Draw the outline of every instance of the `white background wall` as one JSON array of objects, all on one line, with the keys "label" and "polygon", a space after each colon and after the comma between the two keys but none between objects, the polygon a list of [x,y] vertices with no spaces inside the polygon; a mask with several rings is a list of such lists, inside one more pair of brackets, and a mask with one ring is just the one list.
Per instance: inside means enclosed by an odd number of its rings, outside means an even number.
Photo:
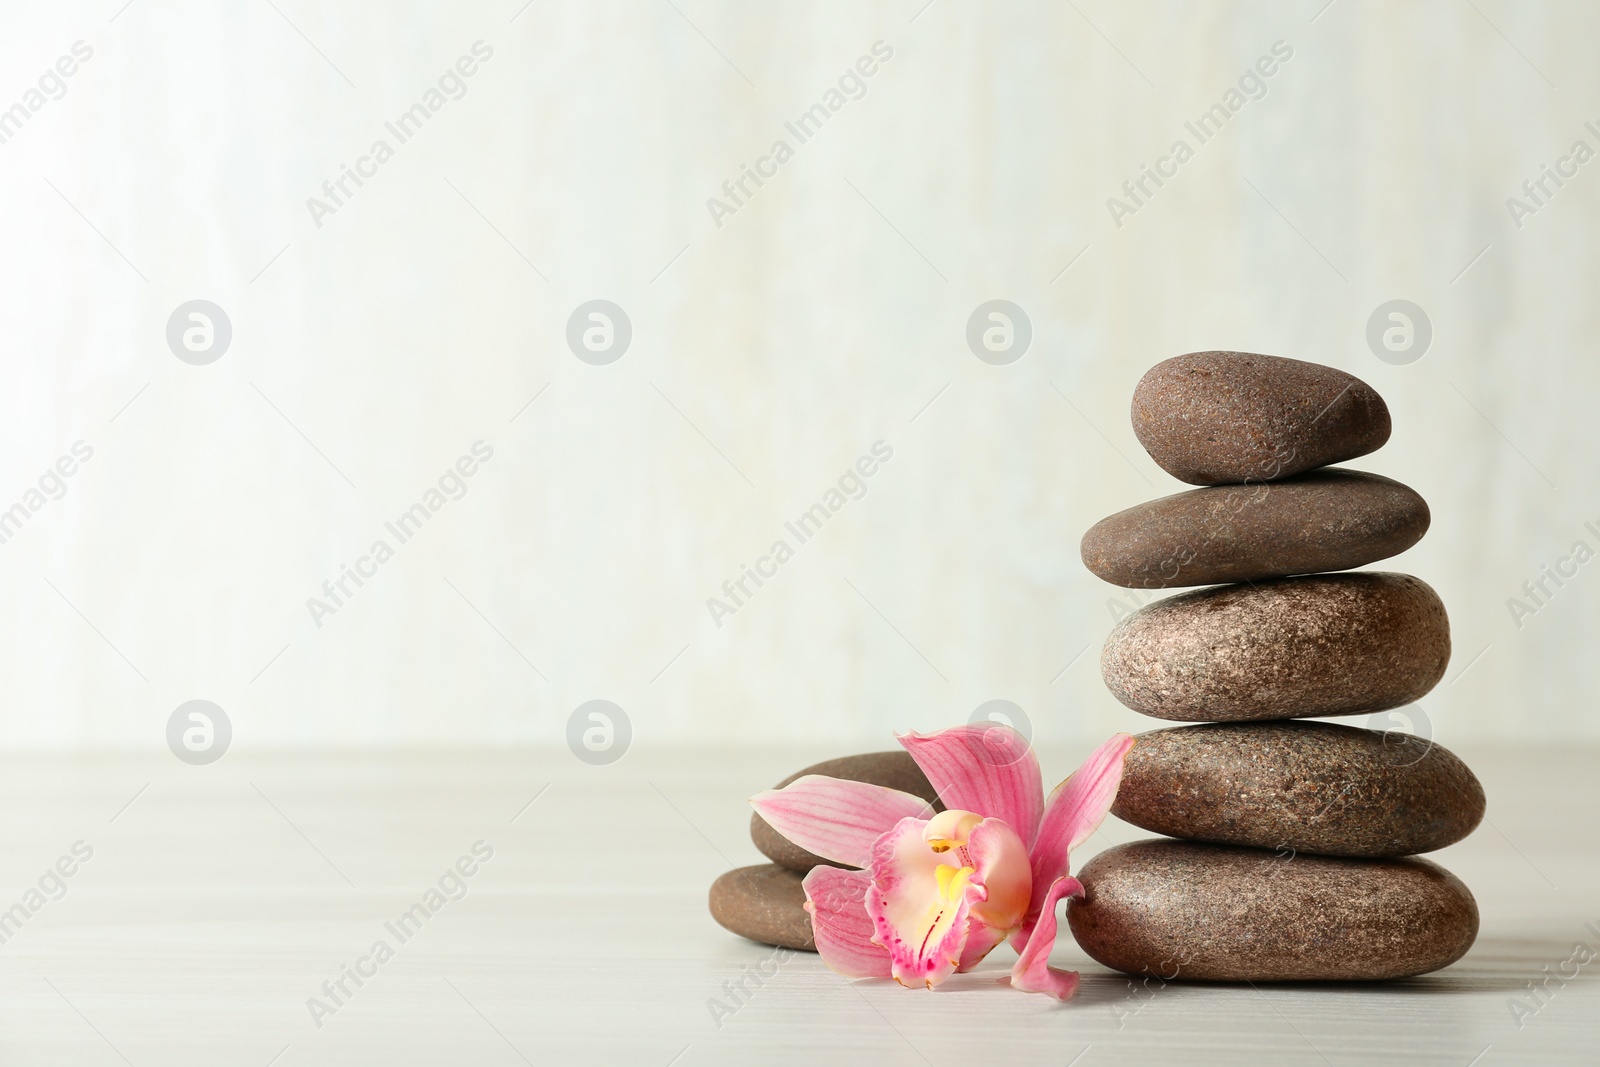
[{"label": "white background wall", "polygon": [[[1095,666],[1114,594],[1078,562],[1077,539],[1101,515],[1180,487],[1141,453],[1126,417],[1131,389],[1148,365],[1179,352],[1222,346],[1312,359],[1361,375],[1388,399],[1396,429],[1388,447],[1354,465],[1405,480],[1431,501],[1433,532],[1393,564],[1434,584],[1454,620],[1456,675],[1423,703],[1442,742],[1600,736],[1593,700],[1600,563],[1590,564],[1519,630],[1505,601],[1597,524],[1594,335],[1600,163],[1592,163],[1518,229],[1505,200],[1600,122],[1594,6],[1515,3],[1110,4],[567,2],[401,5],[108,0],[5,6],[0,41],[0,108],[14,103],[79,39],[94,55],[0,152],[0,508],[12,504],[78,439],[94,456],[0,551],[0,741],[9,747],[160,746],[168,714],[194,696],[226,708],[239,746],[559,743],[569,711],[596,696],[627,708],[640,744],[837,739],[841,751],[884,744],[888,729],[949,725],[992,697],[1021,704],[1041,739],[1074,741],[1146,724],[1106,694]],[[715,627],[705,602],[880,439],[894,459],[736,615]],[[480,439],[494,459],[336,615],[314,626],[305,602]],[[316,227],[305,204],[479,39],[494,57],[347,205]],[[1156,197],[1118,228],[1105,203],[1281,39],[1294,56]],[[705,203],[881,39],[894,57],[747,205],[717,227]],[[1033,347],[1011,367],[982,364],[963,342],[967,315],[990,298],[1015,300],[1033,321]],[[562,338],[572,309],[597,296],[626,308],[635,336],[622,360],[600,368],[575,359]],[[163,338],[173,308],[198,297],[223,306],[235,331],[229,351],[209,367],[180,363]],[[1365,345],[1368,314],[1394,297],[1426,308],[1435,339],[1420,363],[1390,367]]]}]

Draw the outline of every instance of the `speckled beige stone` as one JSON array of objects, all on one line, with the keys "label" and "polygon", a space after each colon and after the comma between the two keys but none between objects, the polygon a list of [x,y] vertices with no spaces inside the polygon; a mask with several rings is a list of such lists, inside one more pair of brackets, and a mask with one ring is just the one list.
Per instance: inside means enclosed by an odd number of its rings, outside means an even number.
[{"label": "speckled beige stone", "polygon": [[806,951],[815,951],[810,916],[804,909],[803,875],[773,863],[735,869],[724,874],[712,884],[709,894],[709,906],[713,918],[726,929],[755,941]]},{"label": "speckled beige stone", "polygon": [[1229,721],[1350,715],[1401,706],[1425,695],[1442,677],[1450,655],[1449,625],[1444,606],[1429,585],[1409,575],[1374,572],[1284,578],[1250,585],[1221,586],[1177,595],[1151,604],[1122,620],[1108,637],[1101,655],[1102,676],[1110,691],[1129,708],[1157,718],[1182,721]]},{"label": "speckled beige stone", "polygon": [[1163,361],[1146,373],[1135,389],[1131,411],[1134,432],[1154,460],[1172,475],[1191,484],[1207,485],[1278,479],[1373,452],[1386,442],[1391,432],[1390,414],[1382,398],[1366,383],[1332,367],[1275,356],[1223,351],[1189,353]]},{"label": "speckled beige stone", "polygon": [[1083,563],[1102,580],[1126,587],[1151,589],[1249,581],[1354,568],[1393,556],[1416,544],[1428,529],[1431,514],[1424,499],[1407,485],[1373,474],[1328,467],[1279,482],[1200,488],[1143,503],[1101,520],[1081,540]]},{"label": "speckled beige stone", "polygon": [[1161,978],[1221,981],[1368,980],[1415,976],[1442,968],[1464,956],[1476,937],[1480,917],[1472,895],[1456,876],[1423,859],[1360,860],[1171,841],[1143,841],[1115,847],[1095,856],[1079,874],[1087,895],[1071,903],[1067,914],[1074,940],[1095,960],[1118,971]]},{"label": "speckled beige stone", "polygon": [[1392,857],[1438,850],[1467,836],[1481,821],[1486,806],[1483,788],[1466,764],[1439,744],[1396,731],[1386,733],[1326,722],[1272,722],[1209,724],[1160,730],[1140,735],[1125,762],[1121,786],[1111,812],[1143,829],[1186,839],[1352,857]]},{"label": "speckled beige stone", "polygon": [[[904,749],[847,756],[825,761],[803,769],[779,782],[775,788],[782,788],[802,776],[814,774],[879,785],[913,794],[930,802],[936,811],[944,809],[928,779]],[[796,845],[780,835],[757,813],[751,817],[751,837],[758,850],[774,862],[803,874],[818,865],[830,862]]]}]

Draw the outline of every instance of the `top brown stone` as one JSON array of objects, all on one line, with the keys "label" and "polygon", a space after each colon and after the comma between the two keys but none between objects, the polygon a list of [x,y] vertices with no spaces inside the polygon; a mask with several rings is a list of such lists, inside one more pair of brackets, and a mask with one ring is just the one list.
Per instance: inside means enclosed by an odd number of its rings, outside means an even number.
[{"label": "top brown stone", "polygon": [[[804,775],[814,774],[883,786],[915,795],[927,801],[937,810],[944,810],[935,790],[907,751],[898,750],[847,756],[824,761],[796,772],[777,784],[776,788],[783,788]],[[790,841],[775,830],[758,814],[752,813],[751,837],[758,850],[775,863],[803,874],[818,865],[844,866],[824,859]]]},{"label": "top brown stone", "polygon": [[1173,476],[1191,484],[1210,485],[1274,480],[1371,453],[1386,443],[1392,429],[1387,405],[1371,386],[1350,375],[1323,365],[1267,355],[1222,351],[1184,354],[1159,363],[1144,375],[1133,393],[1132,428],[1151,457]]}]

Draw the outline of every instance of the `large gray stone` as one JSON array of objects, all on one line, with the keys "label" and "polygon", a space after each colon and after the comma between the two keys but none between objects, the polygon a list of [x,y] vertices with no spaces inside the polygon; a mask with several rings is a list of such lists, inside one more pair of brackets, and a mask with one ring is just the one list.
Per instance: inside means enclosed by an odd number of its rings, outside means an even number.
[{"label": "large gray stone", "polygon": [[1460,880],[1440,867],[1418,858],[1378,860],[1347,859],[1174,841],[1144,841],[1115,847],[1094,857],[1079,874],[1087,896],[1072,901],[1067,914],[1072,933],[1081,948],[1100,963],[1119,971],[1162,978],[1223,981],[1364,980],[1403,978],[1434,971],[1460,959],[1474,942],[1480,921],[1474,898]]}]

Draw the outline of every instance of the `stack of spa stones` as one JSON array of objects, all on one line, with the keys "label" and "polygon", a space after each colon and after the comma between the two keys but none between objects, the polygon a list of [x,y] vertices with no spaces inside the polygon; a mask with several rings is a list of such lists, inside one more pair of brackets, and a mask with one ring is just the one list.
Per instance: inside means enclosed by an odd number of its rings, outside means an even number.
[{"label": "stack of spa stones", "polygon": [[[751,837],[758,850],[773,862],[735,869],[720,876],[711,886],[709,903],[712,916],[726,929],[756,941],[799,950],[815,951],[810,915],[804,910],[805,896],[801,881],[813,867],[832,862],[799,847],[776,832],[759,814],[751,815]],[[927,778],[905,750],[841,757],[804,768],[775,785],[779,790],[805,775],[813,774],[878,785],[906,792],[927,800],[935,811],[944,810]]]},{"label": "stack of spa stones", "polygon": [[1083,562],[1103,580],[1135,589],[1211,586],[1151,603],[1118,622],[1102,650],[1103,680],[1123,705],[1158,719],[1205,723],[1142,734],[1130,753],[1113,813],[1136,826],[1170,836],[1115,847],[1097,856],[1079,873],[1088,895],[1068,908],[1072,932],[1087,954],[1118,971],[1172,978],[1239,981],[1384,979],[1422,974],[1459,960],[1475,939],[1479,918],[1473,897],[1456,876],[1415,856],[1465,838],[1484,816],[1485,796],[1474,774],[1449,751],[1413,735],[1298,719],[1370,714],[1415,702],[1440,681],[1451,651],[1446,611],[1431,587],[1409,574],[1347,571],[1403,552],[1426,533],[1430,512],[1418,493],[1388,478],[1325,466],[1373,452],[1390,436],[1389,410],[1369,385],[1338,370],[1286,358],[1206,351],[1166,360],[1143,376],[1131,405],[1134,431],[1153,459],[1173,476],[1201,488],[1141,504],[1095,524],[1082,541]]}]

